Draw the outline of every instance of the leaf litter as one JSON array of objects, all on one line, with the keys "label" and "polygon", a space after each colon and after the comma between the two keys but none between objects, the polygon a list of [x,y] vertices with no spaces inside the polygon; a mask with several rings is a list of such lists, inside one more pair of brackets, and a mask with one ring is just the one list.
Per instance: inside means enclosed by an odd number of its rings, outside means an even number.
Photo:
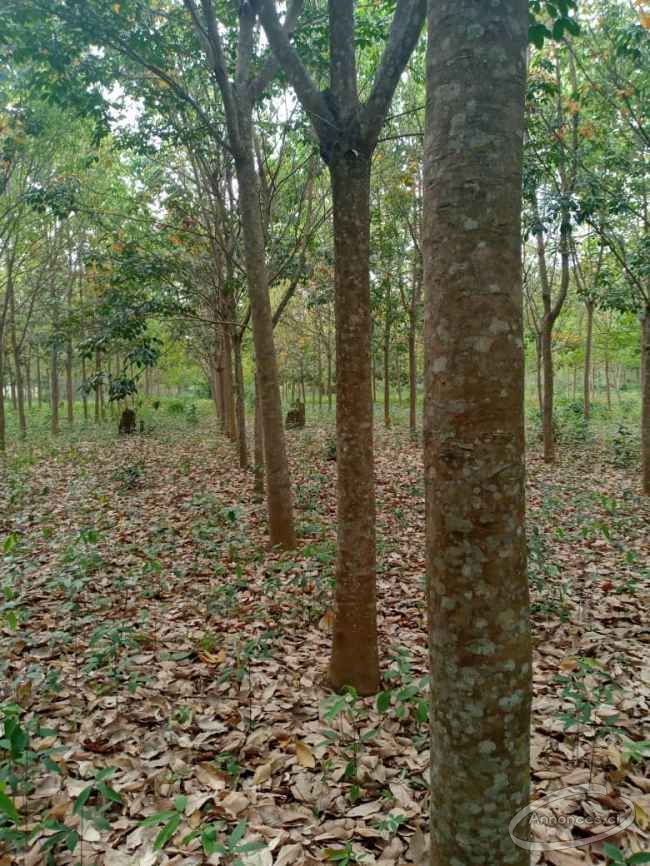
[{"label": "leaf litter", "polygon": [[[269,550],[265,541],[265,505],[254,496],[251,475],[236,469],[233,448],[211,430],[79,445],[6,475],[2,487],[4,558],[5,609],[0,641],[3,662],[2,703],[18,708],[21,730],[30,730],[29,756],[21,763],[0,752],[14,779],[14,804],[29,840],[15,863],[45,864],[48,846],[61,826],[79,835],[74,852],[61,840],[53,862],[111,866],[231,862],[237,856],[245,866],[288,866],[334,860],[391,866],[426,863],[428,840],[427,670],[423,546],[424,508],[420,449],[400,431],[378,432],[376,451],[379,607],[384,690],[376,699],[332,695],[326,685],[335,547],[335,464],[326,459],[329,430],[316,428],[289,434],[300,546],[291,555]],[[567,453],[556,468],[545,467],[534,450],[529,456],[528,505],[531,605],[535,660],[532,763],[533,797],[587,782],[604,786],[599,802],[569,797],[552,803],[567,843],[595,836],[632,801],[635,823],[607,841],[630,853],[648,850],[650,833],[648,605],[648,504],[637,495],[635,476],[590,453]],[[602,841],[588,846],[533,853],[533,863],[562,865],[606,863]],[[236,832],[251,850],[237,855],[209,851],[200,834],[212,825],[223,841]],[[104,768],[110,768],[110,800],[94,787],[82,809],[78,802]],[[169,837],[163,847],[155,843],[171,819]],[[543,840],[549,828],[536,823],[534,833]]]}]

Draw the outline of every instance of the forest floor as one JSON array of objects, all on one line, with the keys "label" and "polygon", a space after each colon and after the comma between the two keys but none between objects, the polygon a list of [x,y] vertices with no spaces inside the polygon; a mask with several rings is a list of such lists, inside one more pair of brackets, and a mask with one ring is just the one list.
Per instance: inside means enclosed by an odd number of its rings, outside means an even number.
[{"label": "forest floor", "polygon": [[[0,543],[4,539],[0,700],[4,703],[5,739],[0,741],[0,835],[0,865],[45,863],[48,845],[53,863],[110,866],[234,862],[238,853],[246,866],[305,866],[326,860],[387,866],[425,863],[428,817],[427,665],[423,573],[423,486],[420,448],[402,430],[377,432],[379,603],[384,692],[378,700],[332,695],[324,686],[331,627],[330,603],[335,549],[335,462],[326,460],[331,428],[317,427],[289,433],[301,546],[290,555],[267,551],[264,504],[254,498],[251,475],[237,470],[234,448],[204,423],[120,439],[62,439],[48,456],[10,464],[0,482]],[[532,853],[532,863],[569,866],[615,862],[608,843],[630,854],[650,849],[650,789],[647,721],[650,717],[648,598],[650,507],[638,497],[638,465],[620,466],[595,448],[563,450],[557,467],[544,466],[533,444],[529,455],[528,510],[534,656],[533,784],[537,798],[581,784],[603,785],[585,798],[565,790],[538,812],[554,820],[534,823],[536,839],[563,841],[567,848]],[[36,827],[24,850],[12,854],[18,844]]]}]

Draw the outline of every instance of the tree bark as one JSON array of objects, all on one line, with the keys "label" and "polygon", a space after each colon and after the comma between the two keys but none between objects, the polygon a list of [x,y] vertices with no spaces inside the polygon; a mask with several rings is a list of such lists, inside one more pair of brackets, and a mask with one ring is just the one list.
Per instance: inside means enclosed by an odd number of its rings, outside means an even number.
[{"label": "tree bark", "polygon": [[259,204],[259,192],[251,136],[244,136],[250,140],[250,152],[241,154],[235,159],[245,251],[246,268],[253,326],[253,336],[258,373],[264,436],[264,458],[266,481],[266,492],[271,544],[287,548],[295,547],[296,541],[293,520],[293,507],[276,356],[273,338],[273,326],[265,254],[264,234]]},{"label": "tree bark", "polygon": [[9,294],[9,312],[10,316],[9,327],[15,378],[16,406],[18,414],[19,428],[19,435],[22,440],[26,439],[27,433],[27,425],[25,411],[24,385],[22,371],[21,354],[18,342],[16,328],[15,299],[15,293],[13,280],[9,280],[7,287],[7,291]]},{"label": "tree bark", "polygon": [[233,342],[235,373],[236,417],[236,424],[238,440],[238,445],[239,465],[242,470],[248,468],[249,463],[245,411],[245,399],[244,378],[242,356],[242,334],[238,333],[233,336]]},{"label": "tree bark", "polygon": [[584,368],[584,377],[583,386],[584,392],[583,399],[585,420],[589,420],[590,416],[591,386],[591,364],[593,333],[593,322],[594,306],[593,302],[587,300],[585,303],[586,313],[586,334],[585,345]]},{"label": "tree bark", "polygon": [[641,453],[642,461],[642,490],[645,495],[650,495],[650,307],[646,307],[641,323],[641,392],[642,414]]},{"label": "tree bark", "polygon": [[335,258],[335,302],[337,377],[336,390],[337,464],[337,507],[338,539],[336,573],[335,620],[329,678],[336,689],[350,684],[361,694],[372,694],[380,687],[376,619],[375,558],[375,508],[371,371],[371,323],[369,277],[369,223],[370,157],[348,150],[330,163],[333,204]]},{"label": "tree bark", "polygon": [[36,356],[36,368],[37,390],[37,403],[39,410],[43,404],[43,391],[41,371],[40,360],[40,352],[37,347]]},{"label": "tree bark", "polygon": [[263,423],[258,378],[256,372],[255,385],[255,407],[254,430],[254,490],[260,496],[264,496],[264,460]]},{"label": "tree bark", "polygon": [[383,362],[384,394],[384,424],[386,428],[390,428],[391,424],[390,407],[390,342],[392,318],[391,296],[390,285],[387,289],[388,296],[386,302],[386,317],[384,329]]},{"label": "tree bark", "polygon": [[31,366],[31,347],[30,349],[25,362],[25,377],[27,401],[27,407],[31,413],[33,400]]},{"label": "tree bark", "polygon": [[59,402],[60,398],[59,389],[58,360],[58,350],[56,342],[53,342],[51,353],[51,385],[50,389],[51,401],[51,431],[52,435],[57,436],[60,430],[59,419]]},{"label": "tree bark", "polygon": [[424,224],[426,391],[425,430],[426,542],[431,673],[431,866],[525,866],[530,854],[514,844],[507,830],[512,817],[528,803],[531,670],[524,518],[524,370],[520,230],[527,30],[527,3],[523,0],[484,4],[469,0],[430,0],[427,66],[427,121],[425,143]]}]

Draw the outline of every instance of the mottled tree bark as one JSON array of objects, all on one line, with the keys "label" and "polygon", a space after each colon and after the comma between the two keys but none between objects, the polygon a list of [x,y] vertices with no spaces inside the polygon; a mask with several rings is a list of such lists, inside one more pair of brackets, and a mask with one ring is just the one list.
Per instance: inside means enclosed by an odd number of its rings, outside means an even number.
[{"label": "mottled tree bark", "polygon": [[427,126],[425,142],[424,255],[426,382],[425,435],[426,539],[431,676],[431,866],[525,866],[530,853],[514,845],[507,830],[511,817],[528,803],[531,667],[524,527],[524,386],[520,228],[527,30],[527,0],[503,0],[488,5],[469,0],[429,0],[429,37],[427,61]]},{"label": "mottled tree bark", "polygon": [[650,495],[650,307],[646,307],[641,323],[641,363],[642,367],[641,376],[642,426],[641,446],[642,468],[642,490],[645,495]]},{"label": "mottled tree bark", "polygon": [[264,458],[263,423],[258,379],[256,373],[255,384],[255,406],[254,429],[254,492],[260,496],[264,496]]},{"label": "mottled tree bark", "polygon": [[337,462],[337,511],[338,535],[335,604],[335,619],[329,677],[336,688],[352,684],[360,694],[371,694],[379,688],[379,673],[376,622],[375,560],[375,506],[373,448],[373,424],[370,349],[371,321],[368,262],[369,232],[370,158],[350,152],[341,154],[330,166],[333,200],[335,259],[335,297],[337,384],[336,392]]}]

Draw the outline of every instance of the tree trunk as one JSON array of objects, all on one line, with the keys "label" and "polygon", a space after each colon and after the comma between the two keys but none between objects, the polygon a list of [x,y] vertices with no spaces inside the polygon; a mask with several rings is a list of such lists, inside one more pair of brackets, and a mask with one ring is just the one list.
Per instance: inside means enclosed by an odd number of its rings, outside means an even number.
[{"label": "tree trunk", "polygon": [[612,408],[611,401],[611,386],[609,364],[609,359],[607,353],[605,353],[604,362],[604,370],[606,393],[606,398],[608,410],[610,413]]},{"label": "tree trunk", "polygon": [[593,320],[594,306],[593,302],[585,302],[587,320],[584,363],[584,394],[583,398],[584,406],[584,416],[585,420],[589,420],[590,416],[591,383],[591,358],[592,352]]},{"label": "tree trunk", "polygon": [[39,410],[43,404],[43,391],[41,371],[40,358],[40,352],[37,348],[36,357],[36,367],[37,389],[37,403]]},{"label": "tree trunk", "polygon": [[545,317],[542,329],[542,355],[543,377],[543,408],[542,417],[543,439],[543,460],[551,464],[554,460],[554,435],[553,414],[554,392],[554,375],[552,349],[552,332],[553,322]]},{"label": "tree trunk", "polygon": [[237,440],[235,396],[235,390],[233,380],[233,361],[232,342],[230,329],[227,325],[224,329],[223,377],[224,388],[225,432],[229,439],[233,442]]},{"label": "tree trunk", "polygon": [[248,468],[249,463],[245,411],[245,401],[244,378],[242,356],[242,333],[236,333],[233,338],[233,342],[235,369],[235,381],[237,426],[238,443],[239,465],[242,470]]},{"label": "tree trunk", "polygon": [[4,329],[0,326],[0,454],[4,455],[6,450],[6,421],[5,398],[4,358]]},{"label": "tree trunk", "polygon": [[383,363],[384,393],[384,424],[386,428],[390,428],[391,424],[390,407],[390,348],[391,320],[390,287],[386,290],[389,292],[387,302],[385,327],[384,328]]},{"label": "tree trunk", "polygon": [[33,399],[32,386],[31,363],[31,348],[25,362],[25,376],[27,400],[27,405],[30,413],[32,409]]},{"label": "tree trunk", "polygon": [[67,412],[67,422],[71,427],[74,422],[74,396],[73,373],[73,357],[72,342],[68,339],[66,343],[66,390]]},{"label": "tree trunk", "polygon": [[431,866],[525,866],[531,854],[515,845],[508,832],[509,821],[529,802],[529,747],[531,671],[524,519],[524,374],[520,240],[521,179],[527,32],[527,0],[485,4],[469,0],[429,0],[424,200],[424,284],[426,295],[426,388],[425,433],[426,540],[431,676]]},{"label": "tree trunk", "polygon": [[59,422],[59,402],[60,398],[59,391],[58,360],[58,349],[55,341],[52,346],[51,355],[51,386],[50,390],[51,398],[51,433],[55,436],[59,434],[60,427]]},{"label": "tree trunk", "polygon": [[409,321],[408,351],[409,355],[409,429],[411,437],[415,440],[417,429],[417,379],[416,356],[416,322],[414,314],[409,314]]},{"label": "tree trunk", "polygon": [[[102,385],[98,378],[95,385],[94,417],[97,424],[99,424],[101,420],[101,409],[102,399],[101,395]],[[95,373],[97,377],[101,374],[101,356],[99,351],[96,351],[95,356]]]},{"label": "tree trunk", "polygon": [[266,480],[266,492],[271,544],[287,548],[295,547],[296,541],[294,529],[290,478],[284,429],[277,363],[273,337],[272,313],[269,295],[263,228],[259,204],[258,180],[255,168],[251,137],[249,154],[241,155],[235,160],[244,240],[247,278],[253,326],[253,336],[257,366],[263,423],[264,457]]},{"label": "tree trunk", "polygon": [[263,425],[258,377],[256,372],[255,383],[255,407],[254,430],[254,468],[255,474],[254,491],[260,496],[264,496],[264,456]]},{"label": "tree trunk", "polygon": [[650,495],[650,307],[646,307],[644,316],[641,322],[641,392],[642,414],[641,453],[642,459],[642,490],[645,495]]},{"label": "tree trunk", "polygon": [[332,406],[332,354],[330,341],[328,336],[327,349],[327,394],[328,408],[331,412]]},{"label": "tree trunk", "polygon": [[9,294],[10,334],[12,352],[15,375],[15,381],[16,403],[18,413],[19,427],[19,435],[22,440],[26,439],[27,431],[27,425],[25,411],[24,386],[23,380],[20,347],[18,343],[16,329],[15,304],[15,295],[13,281],[10,281],[7,290]]},{"label": "tree trunk", "polygon": [[362,695],[375,693],[380,685],[377,639],[375,571],[375,506],[373,444],[373,416],[371,374],[371,323],[369,277],[369,215],[370,159],[353,149],[334,158],[329,166],[332,186],[335,258],[335,298],[337,381],[336,385],[337,469],[337,545],[335,615],[330,672],[331,681],[336,689],[350,684]]},{"label": "tree trunk", "polygon": [[84,421],[87,421],[89,416],[88,401],[88,395],[85,386],[87,375],[86,360],[85,356],[82,356],[81,363],[82,389],[82,395],[83,413]]}]

